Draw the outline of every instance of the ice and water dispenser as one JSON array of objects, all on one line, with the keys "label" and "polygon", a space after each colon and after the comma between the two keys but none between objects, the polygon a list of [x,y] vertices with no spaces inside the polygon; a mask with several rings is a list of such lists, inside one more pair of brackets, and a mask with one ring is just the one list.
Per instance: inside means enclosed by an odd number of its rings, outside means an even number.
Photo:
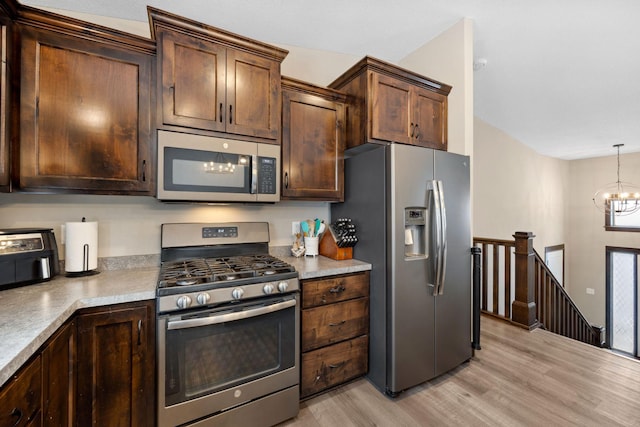
[{"label": "ice and water dispenser", "polygon": [[405,224],[405,259],[428,258],[427,234],[427,209],[420,207],[407,207],[405,211],[404,226]]}]

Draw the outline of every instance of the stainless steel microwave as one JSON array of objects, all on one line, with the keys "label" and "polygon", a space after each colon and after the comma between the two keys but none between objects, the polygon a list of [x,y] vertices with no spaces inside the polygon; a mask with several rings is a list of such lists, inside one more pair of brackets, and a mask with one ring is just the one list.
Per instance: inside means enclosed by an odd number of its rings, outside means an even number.
[{"label": "stainless steel microwave", "polygon": [[158,134],[157,196],[158,200],[173,201],[225,202],[276,202],[280,200],[280,145],[251,142],[160,130]]}]

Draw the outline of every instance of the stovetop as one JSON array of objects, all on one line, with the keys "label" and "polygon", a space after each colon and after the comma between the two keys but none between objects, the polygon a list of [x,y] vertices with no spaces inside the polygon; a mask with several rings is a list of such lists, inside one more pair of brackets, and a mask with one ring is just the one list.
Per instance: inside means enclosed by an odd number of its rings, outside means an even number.
[{"label": "stovetop", "polygon": [[267,278],[271,280],[275,280],[295,271],[294,267],[268,254],[256,254],[252,255],[243,255],[213,258],[195,258],[166,262],[162,264],[157,288],[186,287],[196,285],[209,284],[212,288],[234,286],[245,279],[260,278]]},{"label": "stovetop", "polygon": [[162,225],[161,240],[161,267],[157,285],[158,313],[172,313],[205,308],[212,305],[233,304],[265,297],[273,297],[299,291],[298,274],[294,267],[279,259],[269,255],[269,227],[267,222],[241,222],[237,223],[174,223]]}]

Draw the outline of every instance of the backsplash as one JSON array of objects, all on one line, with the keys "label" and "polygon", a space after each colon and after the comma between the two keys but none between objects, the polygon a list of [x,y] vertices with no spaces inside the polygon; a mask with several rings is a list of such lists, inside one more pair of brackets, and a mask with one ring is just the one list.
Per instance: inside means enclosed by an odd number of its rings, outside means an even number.
[{"label": "backsplash", "polygon": [[160,253],[160,224],[174,222],[218,222],[265,221],[269,223],[270,246],[288,246],[292,244],[291,222],[309,218],[329,219],[329,202],[294,202],[284,201],[273,204],[255,205],[220,205],[164,203],[150,197],[126,196],[12,194],[0,194],[0,228],[44,227],[53,229],[57,240],[60,258],[65,258],[61,232],[61,225],[69,221],[79,221],[84,217],[89,221],[98,221],[98,258],[115,258],[136,255],[146,256]]}]

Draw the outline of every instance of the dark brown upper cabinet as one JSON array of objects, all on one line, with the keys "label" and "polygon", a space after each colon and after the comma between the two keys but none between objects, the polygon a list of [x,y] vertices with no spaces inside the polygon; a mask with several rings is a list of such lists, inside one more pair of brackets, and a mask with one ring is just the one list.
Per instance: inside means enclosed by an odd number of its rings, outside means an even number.
[{"label": "dark brown upper cabinet", "polygon": [[447,97],[452,87],[388,63],[366,56],[328,86],[351,95],[353,100],[348,111],[347,120],[347,148],[352,148],[368,142],[379,143],[393,142],[416,145],[443,150],[447,150]]},{"label": "dark brown upper cabinet", "polygon": [[251,139],[276,144],[280,144],[280,107],[281,101],[280,66],[288,51],[240,36],[149,7],[152,36],[158,42],[158,99],[161,104],[158,109],[159,127],[170,129],[187,128],[229,135],[237,139]]},{"label": "dark brown upper cabinet", "polygon": [[11,160],[10,146],[10,126],[11,122],[10,105],[10,100],[13,93],[11,89],[11,68],[13,64],[13,60],[12,55],[13,51],[11,42],[13,31],[12,19],[16,16],[16,6],[15,2],[9,1],[0,1],[0,192],[5,192],[10,191],[11,185],[10,164]]},{"label": "dark brown upper cabinet", "polygon": [[154,191],[154,176],[155,152],[151,133],[155,58],[155,45],[152,41],[46,12],[27,8],[21,10],[18,22],[20,30],[20,56],[19,157],[14,164],[14,180],[20,190],[29,191],[151,195]]},{"label": "dark brown upper cabinet", "polygon": [[346,96],[337,91],[319,87],[290,78],[283,77],[282,82],[283,103],[282,108],[282,181],[281,198],[286,199],[329,201],[344,201],[344,161],[343,156],[345,144],[344,134]]}]

